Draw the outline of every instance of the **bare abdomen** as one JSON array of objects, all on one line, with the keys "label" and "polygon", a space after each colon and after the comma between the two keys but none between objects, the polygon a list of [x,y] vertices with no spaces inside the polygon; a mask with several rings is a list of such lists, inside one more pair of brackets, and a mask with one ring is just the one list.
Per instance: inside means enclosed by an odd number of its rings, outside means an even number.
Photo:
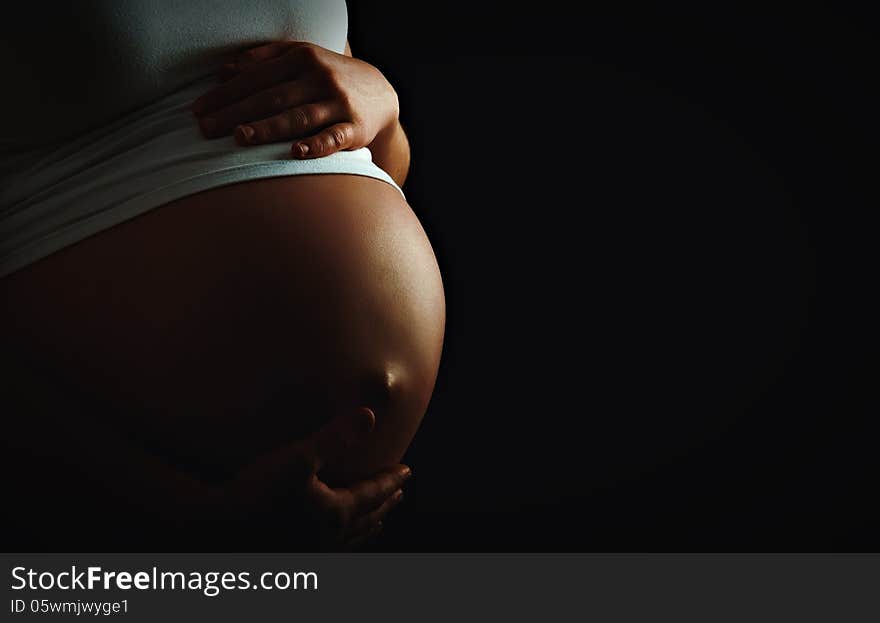
[{"label": "bare abdomen", "polygon": [[201,469],[231,470],[261,451],[287,442],[315,428],[335,411],[366,404],[377,412],[377,429],[367,451],[350,459],[341,473],[353,478],[399,460],[415,433],[433,390],[442,344],[445,316],[442,284],[432,249],[416,217],[394,188],[376,179],[347,175],[274,177],[221,187],[186,197],[86,239],[4,279],[7,307],[2,328],[17,346],[75,381],[104,406],[106,426],[116,426],[175,461]]}]

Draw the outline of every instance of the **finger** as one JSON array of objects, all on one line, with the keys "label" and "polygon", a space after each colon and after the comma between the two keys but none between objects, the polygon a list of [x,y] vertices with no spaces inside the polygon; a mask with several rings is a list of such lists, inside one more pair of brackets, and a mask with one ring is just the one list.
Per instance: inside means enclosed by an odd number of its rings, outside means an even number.
[{"label": "finger", "polygon": [[411,469],[405,465],[398,465],[381,472],[368,480],[362,481],[350,487],[329,490],[335,499],[335,504],[345,510],[345,516],[352,518],[360,517],[378,508],[401,487],[411,477]]},{"label": "finger", "polygon": [[357,137],[357,129],[354,123],[348,122],[343,122],[332,125],[312,136],[299,140],[292,145],[291,152],[293,157],[306,159],[324,157],[336,152],[352,148],[355,144]]},{"label": "finger", "polygon": [[353,549],[362,547],[381,533],[384,526],[382,522],[377,523],[372,525],[369,530],[350,539],[346,543],[349,548]]},{"label": "finger", "polygon": [[371,526],[381,522],[390,511],[400,504],[403,498],[403,491],[399,488],[376,509],[370,512],[354,521],[349,530],[350,535],[355,536],[367,532]]},{"label": "finger", "polygon": [[233,62],[223,65],[219,72],[219,78],[225,81],[236,75],[238,71],[245,70],[249,67],[258,62],[264,61],[279,56],[290,49],[291,44],[296,42],[284,41],[273,42],[246,50],[238,55]]},{"label": "finger", "polygon": [[342,457],[355,446],[366,438],[375,426],[375,416],[370,409],[364,407],[349,413],[335,417],[320,429],[299,443],[299,450],[302,455],[309,458],[310,464],[316,473],[323,465],[334,462]]},{"label": "finger", "polygon": [[288,81],[252,95],[212,113],[199,117],[199,124],[207,139],[228,134],[238,124],[261,120],[320,98],[321,91],[316,85],[301,81]]},{"label": "finger", "polygon": [[249,495],[256,489],[272,492],[278,492],[296,490],[306,499],[310,497],[319,505],[319,509],[338,517],[340,527],[345,525],[347,509],[335,504],[336,498],[320,493],[326,486],[317,479],[317,472],[325,462],[343,454],[368,435],[375,425],[375,417],[369,409],[363,408],[334,418],[317,431],[304,439],[286,445],[261,455],[243,470],[236,482],[245,487],[244,492]]},{"label": "finger", "polygon": [[237,129],[235,135],[237,141],[242,144],[256,144],[269,143],[299,137],[313,133],[343,117],[344,111],[339,103],[331,101],[324,101],[291,108],[269,118],[246,124],[252,131],[249,137],[246,128]]},{"label": "finger", "polygon": [[291,79],[295,77],[299,70],[308,59],[302,55],[284,54],[278,57],[256,64],[251,70],[239,72],[236,76],[214,88],[196,99],[191,107],[192,112],[197,115],[209,114],[234,102],[239,101],[250,95]]}]

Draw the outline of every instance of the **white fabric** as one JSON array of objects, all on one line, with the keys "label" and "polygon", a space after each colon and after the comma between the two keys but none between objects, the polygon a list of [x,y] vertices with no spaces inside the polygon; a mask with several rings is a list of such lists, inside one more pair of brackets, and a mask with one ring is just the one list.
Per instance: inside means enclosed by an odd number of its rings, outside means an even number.
[{"label": "white fabric", "polygon": [[[367,176],[382,180],[401,190],[387,174],[373,163],[367,148],[309,160],[295,160],[290,157],[290,140],[262,146],[239,147],[231,136],[210,140],[203,137],[188,106],[216,83],[216,71],[232,51],[280,38],[312,41],[340,52],[344,49],[347,26],[344,2],[281,0],[208,3],[203,1],[151,0],[145,3],[116,0],[102,0],[92,3],[72,3],[79,7],[101,8],[115,17],[102,16],[108,40],[121,38],[120,30],[142,33],[136,43],[117,52],[131,55],[130,62],[120,60],[102,83],[110,85],[129,108],[134,98],[138,107],[99,125],[73,136],[41,145],[26,145],[40,140],[13,124],[0,132],[0,276],[4,276],[78,241],[173,200],[210,188],[252,179],[289,175],[339,173]],[[135,80],[127,81],[117,70],[131,71],[130,63],[143,70]],[[162,25],[173,25],[176,36],[150,37],[143,34],[164,32]],[[95,94],[86,94],[78,101],[86,116],[92,114],[84,106]],[[106,115],[116,100],[108,104],[105,96],[99,109]],[[40,41],[51,41],[51,28],[40,34]],[[144,65],[143,58],[166,59],[165,65],[157,61]],[[22,113],[38,118],[40,110]],[[75,109],[68,120],[77,123]],[[200,23],[198,16],[211,14]],[[45,105],[34,101],[35,108]]]}]

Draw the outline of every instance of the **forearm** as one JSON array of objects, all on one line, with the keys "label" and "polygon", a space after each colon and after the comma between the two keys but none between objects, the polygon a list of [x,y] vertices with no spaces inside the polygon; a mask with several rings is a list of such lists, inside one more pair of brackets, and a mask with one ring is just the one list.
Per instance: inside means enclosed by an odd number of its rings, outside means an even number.
[{"label": "forearm", "polygon": [[368,146],[372,153],[374,163],[388,173],[399,186],[403,186],[407,176],[410,164],[410,146],[406,135],[398,119],[384,131],[378,135]]},{"label": "forearm", "polygon": [[[376,136],[368,146],[372,153],[374,163],[388,173],[399,186],[403,186],[409,170],[410,162],[410,145],[399,119],[396,114],[394,122]],[[344,52],[346,56],[353,57],[350,44],[346,39]]]},{"label": "forearm", "polygon": [[121,513],[123,508],[131,512],[177,523],[192,523],[208,514],[206,505],[213,490],[196,478],[171,466],[112,429],[110,425],[72,406],[64,392],[37,382],[24,380],[19,376],[4,395],[5,458],[10,461],[9,469],[22,476],[15,481],[24,496],[51,495],[73,498],[87,505],[91,512]]}]

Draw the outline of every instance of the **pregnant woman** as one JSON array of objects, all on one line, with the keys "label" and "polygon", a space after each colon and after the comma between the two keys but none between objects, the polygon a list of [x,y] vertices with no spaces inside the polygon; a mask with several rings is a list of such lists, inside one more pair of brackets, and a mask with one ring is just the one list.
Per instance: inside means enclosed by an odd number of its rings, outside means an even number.
[{"label": "pregnant woman", "polygon": [[203,2],[101,0],[30,9],[2,26],[4,76],[7,84],[0,137],[0,280],[4,374],[5,499],[16,499],[16,549],[130,547],[158,546],[219,548],[235,548],[359,544],[380,530],[384,515],[399,502],[410,469],[398,463],[416,432],[433,391],[443,342],[445,311],[441,279],[431,246],[401,190],[410,161],[394,90],[377,68],[350,56],[345,2],[294,0]]}]

